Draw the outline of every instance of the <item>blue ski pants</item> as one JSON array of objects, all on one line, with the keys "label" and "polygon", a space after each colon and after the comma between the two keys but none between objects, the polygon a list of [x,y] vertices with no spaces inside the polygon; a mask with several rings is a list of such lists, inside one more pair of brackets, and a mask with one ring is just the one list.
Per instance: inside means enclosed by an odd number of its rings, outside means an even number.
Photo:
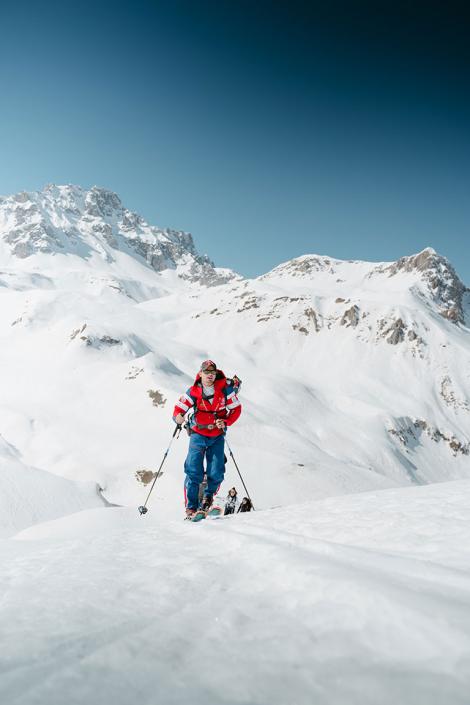
[{"label": "blue ski pants", "polygon": [[188,454],[184,465],[185,475],[185,493],[186,507],[192,509],[198,509],[198,499],[199,487],[204,477],[204,458],[206,458],[207,487],[204,494],[212,496],[217,490],[224,478],[225,467],[224,458],[224,434],[214,437],[210,437],[194,432],[190,435]]}]

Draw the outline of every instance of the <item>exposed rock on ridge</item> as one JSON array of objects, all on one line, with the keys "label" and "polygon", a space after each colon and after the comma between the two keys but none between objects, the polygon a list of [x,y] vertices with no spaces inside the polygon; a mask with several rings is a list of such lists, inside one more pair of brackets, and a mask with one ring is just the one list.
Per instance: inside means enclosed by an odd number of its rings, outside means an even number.
[{"label": "exposed rock on ridge", "polygon": [[105,189],[96,187],[86,190],[73,185],[63,186],[48,185],[42,192],[22,193],[0,199],[0,235],[14,256],[24,259],[39,253],[70,253],[86,258],[97,252],[105,261],[114,261],[113,251],[119,251],[143,258],[148,265],[157,272],[175,268],[182,279],[210,286],[223,284],[237,277],[231,270],[217,270],[213,262],[205,255],[197,254],[191,233],[151,226],[139,215],[125,208],[117,194]]},{"label": "exposed rock on ridge", "polygon": [[427,248],[418,254],[401,258],[397,261],[390,265],[376,269],[375,272],[387,272],[391,278],[401,272],[421,272],[421,278],[425,283],[432,298],[439,306],[441,315],[455,323],[465,324],[465,317],[463,307],[463,297],[467,289],[460,280],[453,267],[446,258],[438,254],[431,248]]},{"label": "exposed rock on ridge", "polygon": [[470,443],[456,438],[453,434],[443,431],[422,419],[411,419],[403,418],[397,420],[397,428],[388,428],[388,432],[399,440],[402,445],[407,448],[411,448],[420,442],[420,436],[424,434],[437,443],[442,441],[446,443],[454,456],[458,454],[470,455]]}]

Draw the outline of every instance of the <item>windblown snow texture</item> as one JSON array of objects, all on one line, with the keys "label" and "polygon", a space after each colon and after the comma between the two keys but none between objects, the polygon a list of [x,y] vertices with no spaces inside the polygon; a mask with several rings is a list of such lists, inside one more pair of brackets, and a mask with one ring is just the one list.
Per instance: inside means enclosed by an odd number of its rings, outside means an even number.
[{"label": "windblown snow texture", "polygon": [[24,531],[14,540],[0,542],[1,632],[8,645],[1,653],[0,701],[22,705],[62,705],[65,692],[70,705],[97,704],[108,698],[118,705],[134,702],[180,704],[191,690],[191,702],[210,705],[248,703],[255,705],[295,703],[299,705],[348,703],[368,705],[467,704],[470,682],[470,513],[468,499],[470,480],[346,496],[204,522],[162,521],[156,511],[143,519],[133,509],[94,509]]}]

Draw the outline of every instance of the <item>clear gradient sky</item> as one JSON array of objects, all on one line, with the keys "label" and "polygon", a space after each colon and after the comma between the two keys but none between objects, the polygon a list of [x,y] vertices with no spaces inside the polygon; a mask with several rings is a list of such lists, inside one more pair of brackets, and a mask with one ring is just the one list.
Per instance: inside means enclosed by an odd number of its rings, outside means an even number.
[{"label": "clear gradient sky", "polygon": [[73,183],[88,187],[95,184],[118,192],[125,205],[152,223],[192,232],[199,251],[208,253],[218,266],[229,266],[248,276],[261,274],[282,261],[309,252],[347,259],[392,260],[431,246],[450,259],[467,285],[470,281],[470,28],[464,2],[330,2],[319,3],[186,0],[117,2],[55,1],[13,3],[0,0],[0,194],[40,189],[47,183]]}]

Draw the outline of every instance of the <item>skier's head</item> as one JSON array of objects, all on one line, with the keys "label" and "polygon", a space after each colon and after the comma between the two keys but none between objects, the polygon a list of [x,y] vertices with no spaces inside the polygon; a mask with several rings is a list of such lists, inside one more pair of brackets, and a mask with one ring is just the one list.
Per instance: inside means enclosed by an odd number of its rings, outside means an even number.
[{"label": "skier's head", "polygon": [[232,487],[229,491],[229,495],[234,496],[238,495],[237,494],[237,491],[235,487]]},{"label": "skier's head", "polygon": [[211,360],[205,360],[201,365],[200,369],[200,373],[203,383],[211,385],[216,378],[217,370],[217,365]]},{"label": "skier's head", "polygon": [[201,363],[200,370],[202,372],[207,372],[208,370],[212,370],[215,372],[217,371],[217,367],[216,363],[211,360],[206,360]]}]

